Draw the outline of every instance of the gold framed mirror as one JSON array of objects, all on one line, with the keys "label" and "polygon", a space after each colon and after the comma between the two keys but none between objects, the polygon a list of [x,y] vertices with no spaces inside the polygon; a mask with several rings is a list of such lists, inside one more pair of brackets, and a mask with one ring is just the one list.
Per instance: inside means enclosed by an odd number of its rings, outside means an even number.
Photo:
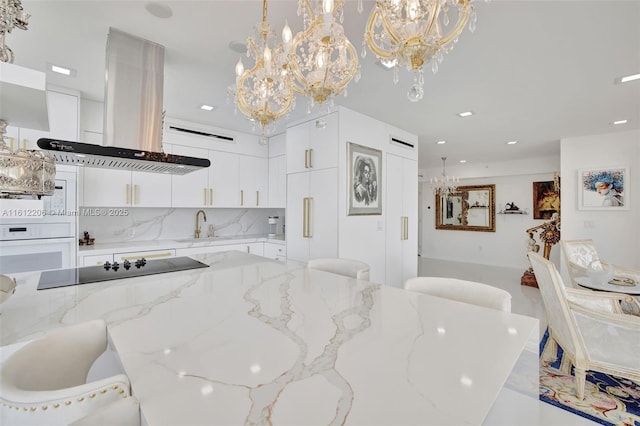
[{"label": "gold framed mirror", "polygon": [[448,194],[436,194],[436,229],[490,232],[495,232],[495,184],[489,185],[481,185],[461,186],[457,187],[455,192]]}]

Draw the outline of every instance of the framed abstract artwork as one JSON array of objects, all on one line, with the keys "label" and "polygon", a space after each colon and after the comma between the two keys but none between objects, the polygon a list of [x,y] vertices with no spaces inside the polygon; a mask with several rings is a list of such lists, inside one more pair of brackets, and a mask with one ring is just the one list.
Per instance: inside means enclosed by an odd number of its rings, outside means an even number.
[{"label": "framed abstract artwork", "polygon": [[381,198],[382,190],[382,156],[381,151],[371,148],[353,143],[347,143],[348,155],[348,185],[347,189],[348,199],[348,215],[382,215],[382,202]]},{"label": "framed abstract artwork", "polygon": [[620,166],[616,167],[606,167],[600,168],[582,169],[578,171],[578,210],[606,210],[613,211],[628,210],[630,201],[629,196],[629,185],[630,183],[629,168],[625,166]]}]

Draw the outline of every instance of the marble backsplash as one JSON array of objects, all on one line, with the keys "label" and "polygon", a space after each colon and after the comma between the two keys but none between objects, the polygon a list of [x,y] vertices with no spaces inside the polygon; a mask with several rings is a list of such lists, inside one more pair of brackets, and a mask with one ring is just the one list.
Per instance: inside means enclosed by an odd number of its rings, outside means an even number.
[{"label": "marble backsplash", "polygon": [[[81,216],[79,220],[79,236],[86,230],[97,243],[109,243],[129,241],[140,241],[190,238],[194,236],[197,209],[183,208],[170,209],[164,208],[131,208],[127,209],[114,209],[113,213],[120,213],[118,216],[103,215],[87,216]],[[201,221],[201,237],[207,238],[209,231],[209,225],[214,225],[214,236],[228,236],[269,234],[268,216],[279,216],[277,234],[283,234],[284,209],[204,209],[207,219],[206,223]]]}]

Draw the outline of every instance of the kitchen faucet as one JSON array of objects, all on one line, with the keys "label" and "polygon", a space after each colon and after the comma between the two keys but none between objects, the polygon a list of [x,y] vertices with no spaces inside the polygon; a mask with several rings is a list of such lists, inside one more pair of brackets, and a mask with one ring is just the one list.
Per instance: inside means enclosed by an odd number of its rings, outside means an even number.
[{"label": "kitchen faucet", "polygon": [[203,210],[198,210],[196,214],[196,218],[195,237],[196,239],[200,238],[201,229],[200,227],[199,220],[199,216],[201,212],[205,223],[207,221],[206,214]]}]

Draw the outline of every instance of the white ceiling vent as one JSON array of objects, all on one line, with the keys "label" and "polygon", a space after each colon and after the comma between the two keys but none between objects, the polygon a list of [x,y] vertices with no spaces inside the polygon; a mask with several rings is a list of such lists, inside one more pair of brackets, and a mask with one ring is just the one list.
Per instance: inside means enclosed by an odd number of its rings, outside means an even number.
[{"label": "white ceiling vent", "polygon": [[221,135],[199,130],[189,129],[184,127],[180,127],[172,125],[171,124],[168,128],[169,131],[189,134],[196,136],[211,138],[224,142],[231,143],[235,143],[235,138],[232,136]]},{"label": "white ceiling vent", "polygon": [[405,148],[413,150],[415,149],[415,145],[413,143],[405,141],[391,135],[390,140],[390,144],[396,145]]}]

